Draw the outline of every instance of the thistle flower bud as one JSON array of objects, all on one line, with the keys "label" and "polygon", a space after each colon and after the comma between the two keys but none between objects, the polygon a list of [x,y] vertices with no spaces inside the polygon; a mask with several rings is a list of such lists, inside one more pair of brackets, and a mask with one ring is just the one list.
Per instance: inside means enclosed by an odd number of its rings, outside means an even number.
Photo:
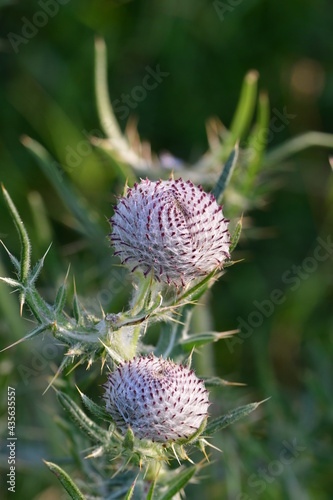
[{"label": "thistle flower bud", "polygon": [[125,433],[130,426],[136,437],[161,442],[172,442],[188,438],[198,430],[206,417],[209,404],[207,391],[202,380],[198,379],[192,370],[168,360],[158,358],[151,354],[147,357],[142,356],[126,362],[115,371],[109,374],[107,383],[104,385],[105,393],[106,410],[110,413],[117,427]]},{"label": "thistle flower bud", "polygon": [[185,286],[193,279],[207,275],[215,269],[223,266],[224,261],[230,257],[229,253],[230,237],[228,231],[228,221],[223,216],[222,207],[218,205],[213,195],[205,193],[201,186],[195,187],[191,181],[184,182],[182,179],[152,182],[147,179],[129,189],[115,208],[115,215],[110,219],[113,229],[111,240],[115,248],[115,255],[119,256],[123,264],[130,265],[132,271],[140,269],[146,277],[152,269],[155,278],[169,284],[173,283],[177,286]]}]

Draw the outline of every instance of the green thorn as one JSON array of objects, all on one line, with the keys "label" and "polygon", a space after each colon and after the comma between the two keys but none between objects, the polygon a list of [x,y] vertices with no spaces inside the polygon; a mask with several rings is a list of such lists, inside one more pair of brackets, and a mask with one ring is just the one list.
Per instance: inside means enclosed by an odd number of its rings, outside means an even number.
[{"label": "green thorn", "polygon": [[1,350],[0,353],[17,345],[23,342],[36,336],[41,333],[46,331],[50,326],[49,324],[44,324],[37,327],[32,331],[26,335],[22,338],[10,345]]},{"label": "green thorn", "polygon": [[15,269],[18,273],[20,270],[20,264],[18,260],[14,257],[5,245],[3,241],[1,240],[0,239],[0,244],[3,246],[9,257],[12,263],[15,268]]},{"label": "green thorn", "polygon": [[192,358],[195,347],[196,346],[194,346],[191,351],[189,355],[185,360],[183,364],[183,366],[189,369],[191,369],[192,362]]}]

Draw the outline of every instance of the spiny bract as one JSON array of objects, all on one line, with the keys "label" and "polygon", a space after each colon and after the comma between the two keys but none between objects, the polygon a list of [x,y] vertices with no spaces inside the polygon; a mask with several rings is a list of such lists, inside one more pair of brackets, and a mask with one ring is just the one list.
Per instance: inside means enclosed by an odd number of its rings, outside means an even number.
[{"label": "spiny bract", "polygon": [[115,214],[110,220],[113,229],[111,239],[115,249],[115,255],[119,255],[123,264],[130,265],[132,271],[139,268],[146,276],[152,269],[155,279],[178,286],[186,286],[191,280],[207,275],[217,268],[221,268],[225,260],[230,258],[229,250],[230,240],[228,229],[228,220],[223,217],[222,207],[218,205],[213,195],[204,192],[201,186],[194,186],[191,181],[184,182],[182,179],[152,182],[147,179],[129,189],[115,208]]},{"label": "spiny bract", "polygon": [[157,358],[152,354],[146,357],[142,356],[126,362],[113,372],[109,374],[107,383],[104,385],[106,410],[110,413],[117,427],[125,434],[130,426],[136,438],[160,442],[172,442],[188,438],[198,430],[206,417],[209,404],[208,393],[202,380],[198,379],[192,370],[168,360]]}]

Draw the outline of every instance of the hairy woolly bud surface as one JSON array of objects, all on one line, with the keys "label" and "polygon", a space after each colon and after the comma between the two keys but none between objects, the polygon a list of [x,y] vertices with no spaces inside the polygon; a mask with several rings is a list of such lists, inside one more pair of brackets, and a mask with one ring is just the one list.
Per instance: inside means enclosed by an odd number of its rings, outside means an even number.
[{"label": "hairy woolly bud surface", "polygon": [[119,202],[115,209],[115,215],[110,219],[113,229],[111,240],[115,248],[115,255],[119,256],[123,264],[128,264],[132,270],[141,269],[145,276],[152,270],[156,279],[179,286],[184,286],[197,277],[204,276],[223,266],[223,262],[230,257],[229,253],[230,237],[228,230],[228,221],[223,216],[222,207],[218,205],[213,195],[205,193],[201,186],[194,186],[191,181],[184,182],[182,179],[152,182],[147,179],[135,184]]},{"label": "hairy woolly bud surface", "polygon": [[110,413],[117,427],[125,433],[130,426],[136,437],[161,442],[176,441],[193,435],[199,428],[207,414],[209,404],[207,391],[202,380],[198,379],[192,370],[168,360],[151,355],[147,357],[142,356],[126,362],[115,371],[109,374],[107,383],[104,385],[106,410]]}]

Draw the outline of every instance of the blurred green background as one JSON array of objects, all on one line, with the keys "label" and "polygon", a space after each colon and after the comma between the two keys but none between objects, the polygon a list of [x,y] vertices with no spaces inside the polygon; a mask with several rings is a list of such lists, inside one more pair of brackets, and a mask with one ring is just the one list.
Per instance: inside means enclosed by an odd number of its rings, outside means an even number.
[{"label": "blurred green background", "polygon": [[[242,81],[248,70],[255,69],[260,73],[259,87],[269,93],[271,116],[288,116],[286,123],[269,137],[269,151],[290,138],[310,130],[333,133],[333,8],[330,1],[291,0],[287,3],[259,0],[198,1],[146,1],[74,0],[49,3],[50,15],[36,17],[45,2],[0,1],[1,113],[0,176],[25,221],[33,243],[34,260],[42,256],[51,240],[53,244],[38,286],[51,301],[69,263],[85,306],[98,313],[99,301],[107,311],[116,312],[127,304],[131,281],[124,269],[114,266],[106,237],[116,193],[120,194],[124,180],[105,156],[88,147],[87,135],[99,129],[93,85],[94,36],[104,36],[108,50],[110,95],[113,102],[142,84],[148,67],[166,73],[159,85],[132,103],[131,115],[139,118],[138,127],[141,137],[151,142],[154,151],[168,151],[191,164],[207,150],[205,123],[210,116],[218,116],[227,128],[236,108]],[[225,430],[214,443],[224,451],[212,455],[213,461],[202,473],[202,482],[187,489],[188,499],[330,499],[333,494],[332,465],[333,371],[332,367],[333,299],[332,248],[322,247],[320,262],[317,257],[318,237],[328,243],[332,237],[333,187],[328,148],[309,148],[265,172],[271,191],[260,208],[244,214],[244,230],[235,257],[244,260],[229,270],[210,292],[207,308],[198,310],[196,328],[204,318],[221,331],[244,326],[237,338],[214,345],[214,352],[195,359],[199,374],[211,371],[226,379],[246,383],[246,387],[229,387],[214,394],[213,414],[217,415],[243,403],[271,398],[249,418]],[[54,423],[54,414],[62,414],[52,390],[41,396],[63,353],[48,335],[1,354],[0,364],[2,408],[6,413],[7,385],[16,387],[18,449],[16,497],[43,500],[67,498],[42,462],[42,458],[66,465],[66,439]],[[19,139],[23,133],[37,140],[53,155],[62,179],[67,178],[84,206],[89,206],[90,223],[80,225],[68,206]],[[20,338],[32,326],[28,314],[21,320],[16,296],[0,285],[0,348]],[[15,255],[20,245],[2,199],[0,199],[0,237]],[[7,449],[1,448],[1,489],[6,499]],[[0,275],[13,276],[5,251],[0,252]],[[121,128],[125,129],[129,107],[115,111]],[[281,304],[271,305],[273,290],[281,290]],[[6,418],[0,420],[2,436],[6,436]],[[99,377],[99,367],[91,371],[90,378]],[[202,366],[211,355],[212,366]]]}]

